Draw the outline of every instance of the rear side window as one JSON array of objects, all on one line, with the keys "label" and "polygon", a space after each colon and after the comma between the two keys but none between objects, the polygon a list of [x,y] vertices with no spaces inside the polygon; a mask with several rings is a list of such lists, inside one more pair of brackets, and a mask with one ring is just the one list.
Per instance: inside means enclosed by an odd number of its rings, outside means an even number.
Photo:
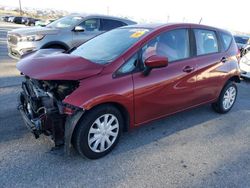
[{"label": "rear side window", "polygon": [[126,24],[120,21],[107,19],[103,19],[101,20],[102,24],[100,25],[102,25],[101,29],[102,31],[106,31],[119,27],[125,26]]},{"label": "rear side window", "polygon": [[217,36],[216,38],[216,33],[214,31],[202,29],[194,29],[194,30],[196,41],[197,55],[202,55],[214,53],[219,52],[218,43]]},{"label": "rear side window", "polygon": [[232,41],[232,36],[230,34],[222,33],[221,32],[222,44],[225,51],[228,50]]},{"label": "rear side window", "polygon": [[90,19],[86,20],[79,25],[83,27],[85,27],[83,28],[87,31],[98,31],[99,29],[99,19]]}]

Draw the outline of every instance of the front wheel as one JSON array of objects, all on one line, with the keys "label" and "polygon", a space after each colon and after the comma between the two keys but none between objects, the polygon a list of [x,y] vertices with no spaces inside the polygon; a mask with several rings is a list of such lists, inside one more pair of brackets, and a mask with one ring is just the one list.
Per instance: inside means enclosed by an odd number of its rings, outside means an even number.
[{"label": "front wheel", "polygon": [[213,103],[212,106],[215,111],[219,113],[226,113],[231,110],[236,100],[237,94],[238,92],[236,84],[233,82],[229,82],[222,90],[218,100],[216,101],[218,102]]},{"label": "front wheel", "polygon": [[115,146],[118,142],[122,130],[123,124],[123,119],[121,114],[119,110],[114,107],[110,105],[105,105],[96,108],[88,112],[81,120],[74,134],[73,139],[73,145],[82,156],[85,156],[90,159],[97,159],[104,156],[110,152]]}]

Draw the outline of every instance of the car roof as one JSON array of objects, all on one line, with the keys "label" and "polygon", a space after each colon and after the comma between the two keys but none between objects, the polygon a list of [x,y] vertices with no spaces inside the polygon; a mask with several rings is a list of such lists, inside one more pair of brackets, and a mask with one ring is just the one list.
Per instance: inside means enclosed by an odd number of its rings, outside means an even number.
[{"label": "car roof", "polygon": [[152,23],[148,24],[140,24],[125,26],[127,28],[137,28],[152,29],[152,30],[168,27],[172,26],[176,26],[191,27],[189,26],[197,27],[203,29],[208,29],[215,30],[227,33],[231,33],[226,30],[210,26],[200,24],[188,23]]},{"label": "car roof", "polygon": [[88,15],[84,14],[72,14],[68,16],[78,16],[82,17],[86,19],[87,18],[95,18],[106,19],[110,19],[114,20],[121,21],[128,24],[137,24],[136,22],[126,18],[117,17],[113,16],[110,16],[98,14],[92,14]]},{"label": "car roof", "polygon": [[155,24],[138,24],[134,25],[124,26],[126,28],[137,28],[152,29],[157,29],[161,27],[169,25],[170,24],[153,23]]}]

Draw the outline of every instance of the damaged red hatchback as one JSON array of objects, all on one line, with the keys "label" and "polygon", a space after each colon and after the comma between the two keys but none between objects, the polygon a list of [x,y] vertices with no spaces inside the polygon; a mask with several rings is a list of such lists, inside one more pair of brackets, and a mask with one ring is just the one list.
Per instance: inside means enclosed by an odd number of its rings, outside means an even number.
[{"label": "damaged red hatchback", "polygon": [[122,132],[150,121],[157,119],[191,108],[204,104],[211,103],[213,108],[220,113],[225,113],[229,111],[235,102],[237,94],[236,82],[240,82],[240,74],[237,56],[238,50],[232,35],[226,31],[206,26],[191,24],[169,24],[165,25],[136,25],[119,28],[98,36],[76,48],[64,53],[59,53],[54,50],[46,49],[35,52],[25,57],[16,66],[25,77],[22,87],[19,109],[27,126],[37,138],[41,134],[50,135],[54,141],[56,146],[63,145],[68,152],[71,144],[80,154],[92,159],[100,158],[110,152],[117,143]]}]

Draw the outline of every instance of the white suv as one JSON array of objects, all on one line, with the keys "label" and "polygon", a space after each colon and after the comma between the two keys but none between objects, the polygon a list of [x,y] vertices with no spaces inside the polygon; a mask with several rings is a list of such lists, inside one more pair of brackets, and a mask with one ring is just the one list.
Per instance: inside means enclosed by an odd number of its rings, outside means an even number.
[{"label": "white suv", "polygon": [[75,14],[63,17],[51,23],[44,27],[34,27],[15,29],[9,32],[8,33],[7,39],[9,55],[10,56],[17,59],[21,58],[24,55],[31,52],[39,49],[48,48],[55,48],[64,50],[68,50],[72,48],[80,45],[86,41],[102,33],[118,27],[135,24],[137,23],[127,19],[107,16],[94,15],[86,16]]}]

